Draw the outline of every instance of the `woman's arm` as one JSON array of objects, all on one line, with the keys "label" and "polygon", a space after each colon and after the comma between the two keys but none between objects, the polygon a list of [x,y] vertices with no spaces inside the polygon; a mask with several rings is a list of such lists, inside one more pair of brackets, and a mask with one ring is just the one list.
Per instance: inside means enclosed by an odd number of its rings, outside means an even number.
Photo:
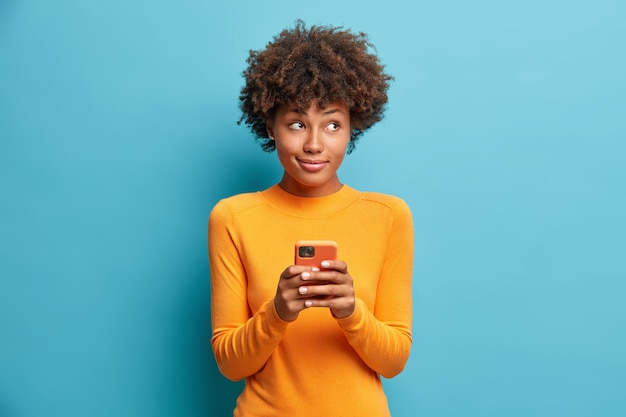
[{"label": "woman's arm", "polygon": [[354,313],[348,317],[337,320],[349,342],[365,363],[374,371],[388,378],[396,375],[404,369],[409,356],[412,340],[411,332],[412,320],[412,273],[414,240],[412,216],[409,208],[402,200],[395,205],[393,212],[393,222],[390,232],[386,254],[377,289],[374,311],[369,310],[363,301],[357,299]]},{"label": "woman's arm", "polygon": [[239,380],[255,373],[262,368],[277,345],[284,336],[288,323],[280,318],[275,309],[273,300],[268,300],[253,316],[250,311],[247,298],[247,277],[239,255],[237,237],[232,226],[232,215],[226,203],[221,201],[213,209],[209,218],[209,257],[211,276],[211,307],[213,335],[211,341],[214,354],[219,368],[223,375],[232,380]]}]

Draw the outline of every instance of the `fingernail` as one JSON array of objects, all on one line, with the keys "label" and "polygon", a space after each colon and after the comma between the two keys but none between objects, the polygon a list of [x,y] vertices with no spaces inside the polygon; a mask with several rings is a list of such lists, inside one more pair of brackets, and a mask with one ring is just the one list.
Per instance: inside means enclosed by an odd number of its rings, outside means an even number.
[{"label": "fingernail", "polygon": [[306,294],[308,290],[307,287],[304,286],[300,286],[298,290],[300,294]]},{"label": "fingernail", "polygon": [[308,272],[304,272],[301,274],[301,278],[304,280],[308,279],[310,277],[310,273]]},{"label": "fingernail", "polygon": [[312,305],[312,301],[305,301],[305,307],[311,307]]},{"label": "fingernail", "polygon": [[322,261],[321,264],[321,266],[325,268],[330,266],[330,262],[328,261]]},{"label": "fingernail", "polygon": [[319,270],[320,272],[320,269],[316,267],[312,267],[312,271],[318,272]]}]

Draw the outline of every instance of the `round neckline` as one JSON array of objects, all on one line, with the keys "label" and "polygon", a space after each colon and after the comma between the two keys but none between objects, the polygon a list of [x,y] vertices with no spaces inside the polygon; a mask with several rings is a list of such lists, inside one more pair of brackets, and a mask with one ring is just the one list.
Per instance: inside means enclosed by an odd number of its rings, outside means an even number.
[{"label": "round neckline", "polygon": [[287,192],[277,184],[263,191],[258,193],[267,203],[276,209],[288,215],[300,217],[307,217],[311,218],[327,216],[339,212],[355,203],[361,197],[362,193],[344,184],[339,190],[326,196],[318,197],[306,197],[294,195]]}]

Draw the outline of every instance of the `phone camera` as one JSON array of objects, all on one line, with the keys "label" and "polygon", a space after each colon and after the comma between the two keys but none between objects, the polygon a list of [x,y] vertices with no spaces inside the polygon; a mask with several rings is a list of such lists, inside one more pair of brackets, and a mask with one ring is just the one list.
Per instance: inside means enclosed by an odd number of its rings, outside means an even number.
[{"label": "phone camera", "polygon": [[300,247],[299,248],[299,257],[302,258],[310,258],[314,257],[315,253],[315,248],[312,246],[302,246]]}]

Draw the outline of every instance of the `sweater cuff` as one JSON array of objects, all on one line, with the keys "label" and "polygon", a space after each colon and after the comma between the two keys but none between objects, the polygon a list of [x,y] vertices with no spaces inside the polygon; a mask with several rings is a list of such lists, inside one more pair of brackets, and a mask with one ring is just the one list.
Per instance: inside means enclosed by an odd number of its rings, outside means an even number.
[{"label": "sweater cuff", "polygon": [[260,312],[265,312],[265,318],[266,324],[268,328],[278,332],[284,332],[288,326],[291,322],[283,320],[278,314],[276,310],[273,298],[267,301],[266,301],[264,305],[260,308]]},{"label": "sweater cuff", "polygon": [[353,313],[349,316],[344,318],[340,318],[336,319],[338,324],[344,331],[349,332],[356,332],[364,326],[365,322],[365,315],[367,312],[367,308],[365,304],[361,299],[357,298],[355,304],[355,309]]}]

